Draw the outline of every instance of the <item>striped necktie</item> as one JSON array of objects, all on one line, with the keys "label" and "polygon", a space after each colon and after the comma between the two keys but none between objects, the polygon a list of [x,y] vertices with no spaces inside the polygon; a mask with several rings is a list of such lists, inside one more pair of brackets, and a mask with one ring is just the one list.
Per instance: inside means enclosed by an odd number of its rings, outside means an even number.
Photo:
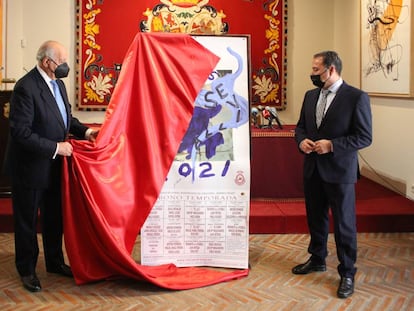
[{"label": "striped necktie", "polygon": [[62,97],[57,83],[56,80],[51,80],[51,81],[53,88],[55,99],[57,103],[59,109],[65,125],[65,128],[67,128],[67,114],[64,102]]},{"label": "striped necktie", "polygon": [[329,90],[321,90],[321,95],[318,101],[316,109],[316,122],[318,129],[320,125],[324,116],[324,114],[327,102],[327,97],[330,92]]}]

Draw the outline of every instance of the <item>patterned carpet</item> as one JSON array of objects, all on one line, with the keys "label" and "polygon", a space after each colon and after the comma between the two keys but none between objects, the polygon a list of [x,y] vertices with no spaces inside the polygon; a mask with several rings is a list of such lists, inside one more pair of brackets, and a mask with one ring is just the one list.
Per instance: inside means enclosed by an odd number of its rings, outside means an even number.
[{"label": "patterned carpet", "polygon": [[[263,234],[250,236],[250,259],[251,271],[249,277],[208,287],[184,291],[171,291],[160,289],[152,285],[128,280],[119,280],[105,281],[77,287],[72,279],[49,274],[45,271],[43,255],[39,257],[38,274],[43,287],[41,292],[33,294],[23,289],[14,267],[14,257],[13,234],[3,232],[0,236],[0,302],[1,310],[58,310],[62,311],[71,310],[81,311],[86,310],[247,310],[287,310],[291,311],[326,310],[376,310],[387,311],[400,310],[405,311],[414,310],[414,233],[358,233],[359,251],[358,270],[355,293],[352,297],[344,300],[336,298],[338,279],[336,268],[337,262],[333,237],[329,236],[329,247],[330,253],[327,259],[328,270],[323,273],[316,273],[304,276],[293,275],[290,271],[293,266],[307,259],[308,236],[304,234]],[[139,239],[132,255],[139,262]]]}]

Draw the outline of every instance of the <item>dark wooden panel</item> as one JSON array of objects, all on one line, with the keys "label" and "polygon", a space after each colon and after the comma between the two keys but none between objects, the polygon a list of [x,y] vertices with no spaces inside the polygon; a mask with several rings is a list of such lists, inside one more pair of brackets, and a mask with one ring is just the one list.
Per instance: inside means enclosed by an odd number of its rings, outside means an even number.
[{"label": "dark wooden panel", "polygon": [[9,107],[9,102],[12,91],[0,91],[0,103],[1,107],[0,122],[0,166],[1,164],[0,171],[0,197],[7,197],[11,195],[11,189],[10,178],[5,173],[5,169],[6,169],[4,161],[6,152],[9,133],[9,121],[8,117]]}]

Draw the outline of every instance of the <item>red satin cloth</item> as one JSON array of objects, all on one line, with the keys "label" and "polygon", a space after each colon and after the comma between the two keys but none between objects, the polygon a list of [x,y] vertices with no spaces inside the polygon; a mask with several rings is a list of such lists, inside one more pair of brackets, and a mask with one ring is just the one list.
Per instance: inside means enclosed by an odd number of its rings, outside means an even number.
[{"label": "red satin cloth", "polygon": [[189,36],[184,34],[150,33],[138,33],[127,52],[121,72],[96,143],[92,144],[86,141],[71,141],[74,148],[73,156],[64,160],[64,197],[63,201],[65,245],[76,283],[81,284],[112,278],[125,277],[147,281],[162,287],[172,289],[187,289],[205,286],[242,277],[248,275],[248,270],[219,271],[205,268],[178,268],[172,264],[151,267],[137,264],[131,256],[136,238],[159,194],[182,139],[192,117],[194,100],[207,78],[218,62],[218,57],[202,46]]}]

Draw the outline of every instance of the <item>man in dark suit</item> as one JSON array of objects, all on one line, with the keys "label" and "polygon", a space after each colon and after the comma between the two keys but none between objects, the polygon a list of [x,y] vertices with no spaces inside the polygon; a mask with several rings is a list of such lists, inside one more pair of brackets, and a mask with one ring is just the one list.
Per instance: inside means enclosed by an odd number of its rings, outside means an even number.
[{"label": "man in dark suit", "polygon": [[342,63],[337,53],[332,51],[324,51],[313,56],[311,79],[316,88],[306,92],[295,132],[295,137],[300,151],[304,153],[304,188],[308,225],[310,233],[310,243],[307,251],[312,255],[306,263],[295,266],[291,271],[295,274],[305,274],[313,272],[326,270],[325,260],[328,254],[327,245],[329,229],[329,219],[328,212],[330,207],[334,222],[334,232],[338,261],[339,259],[338,272],[341,278],[337,293],[339,298],[346,298],[352,295],[354,290],[354,278],[356,271],[355,265],[357,257],[357,238],[355,204],[355,184],[359,175],[358,158],[358,150],[370,145],[372,141],[372,118],[369,98],[366,93],[347,84],[341,77]]},{"label": "man in dark suit", "polygon": [[[41,285],[36,273],[36,267],[39,251],[37,236],[37,222],[39,208],[41,219],[43,248],[45,257],[46,270],[51,273],[56,273],[71,277],[72,273],[70,267],[64,263],[64,257],[62,249],[62,239],[63,233],[61,203],[61,184],[62,156],[71,156],[73,150],[71,144],[65,140],[70,133],[79,138],[93,141],[96,137],[97,131],[87,128],[71,115],[71,110],[64,83],[59,79],[68,76],[67,53],[65,49],[60,43],[53,41],[46,41],[39,49],[37,55],[37,66],[29,72],[17,82],[13,91],[10,102],[10,144],[8,150],[8,160],[12,183],[12,200],[14,220],[15,240],[15,259],[16,267],[25,288],[32,292],[41,291]],[[53,82],[58,89],[53,89]]]}]

